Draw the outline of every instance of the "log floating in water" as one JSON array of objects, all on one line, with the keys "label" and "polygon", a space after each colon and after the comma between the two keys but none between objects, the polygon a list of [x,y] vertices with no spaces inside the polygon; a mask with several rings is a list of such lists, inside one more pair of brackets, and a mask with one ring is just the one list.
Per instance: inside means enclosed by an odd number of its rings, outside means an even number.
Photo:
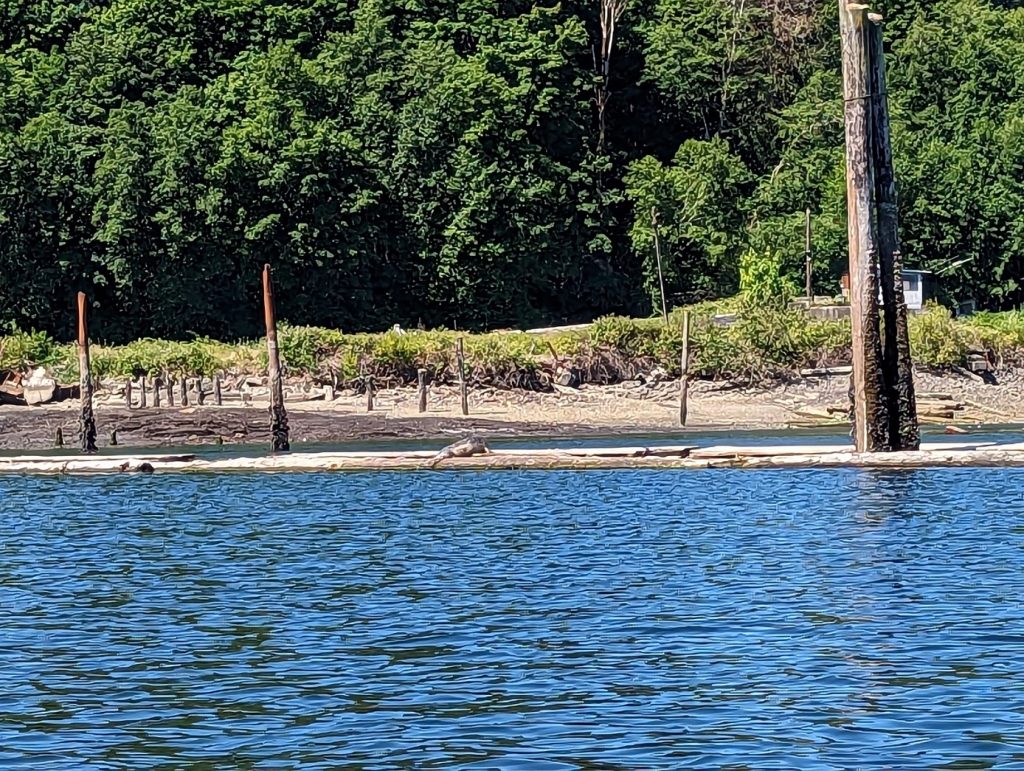
[{"label": "log floating in water", "polygon": [[[697,450],[687,447],[553,449],[534,450],[495,450],[491,454],[449,459],[443,469],[598,469],[633,468],[694,469],[721,468],[820,468],[829,467],[890,468],[1024,466],[1024,444],[961,444],[932,444],[920,451],[854,454],[848,446],[810,447],[722,447]],[[254,458],[200,459],[193,455],[79,457],[11,457],[0,459],[0,473],[73,474],[119,473],[148,470],[174,472],[278,471],[283,472],[322,471],[411,470],[426,469],[433,451],[401,453],[302,453]]]}]

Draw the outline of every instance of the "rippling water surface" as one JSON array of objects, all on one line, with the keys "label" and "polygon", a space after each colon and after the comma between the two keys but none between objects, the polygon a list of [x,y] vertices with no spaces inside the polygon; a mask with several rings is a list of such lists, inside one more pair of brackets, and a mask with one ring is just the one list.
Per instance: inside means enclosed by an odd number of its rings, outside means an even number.
[{"label": "rippling water surface", "polygon": [[0,768],[67,769],[220,768],[433,768],[518,769],[1011,767],[1024,762],[1024,472],[996,469],[871,472],[631,471],[101,477],[84,479],[0,478]]}]

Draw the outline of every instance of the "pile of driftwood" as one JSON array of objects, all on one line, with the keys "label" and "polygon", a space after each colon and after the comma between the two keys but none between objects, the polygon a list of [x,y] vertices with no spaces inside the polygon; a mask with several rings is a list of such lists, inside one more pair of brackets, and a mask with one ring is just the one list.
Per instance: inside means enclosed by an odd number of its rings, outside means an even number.
[{"label": "pile of driftwood", "polygon": [[[974,401],[956,399],[951,393],[923,392],[917,395],[917,404],[918,418],[921,423],[944,424],[951,422],[976,423],[990,422],[994,416],[999,417],[1000,413]],[[793,410],[799,415],[819,424],[831,422],[836,423],[848,422],[850,418],[850,404],[835,404],[822,408],[808,406]]]}]

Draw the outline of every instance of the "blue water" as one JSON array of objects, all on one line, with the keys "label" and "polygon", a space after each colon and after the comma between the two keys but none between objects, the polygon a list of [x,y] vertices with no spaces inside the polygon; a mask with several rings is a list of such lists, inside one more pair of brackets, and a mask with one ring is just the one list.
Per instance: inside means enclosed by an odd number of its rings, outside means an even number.
[{"label": "blue water", "polygon": [[1008,768],[1024,762],[1024,472],[1005,468],[904,471],[625,471],[101,477],[71,479],[0,477],[0,769],[341,769]]}]

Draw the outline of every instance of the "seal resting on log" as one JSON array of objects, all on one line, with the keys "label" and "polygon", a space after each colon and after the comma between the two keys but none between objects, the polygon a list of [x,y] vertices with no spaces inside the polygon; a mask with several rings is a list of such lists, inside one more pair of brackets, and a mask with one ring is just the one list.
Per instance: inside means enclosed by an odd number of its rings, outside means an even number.
[{"label": "seal resting on log", "polygon": [[491,452],[483,438],[477,435],[471,435],[440,450],[427,464],[428,468],[433,468],[444,460],[452,458],[470,457],[476,455],[490,454]]}]

